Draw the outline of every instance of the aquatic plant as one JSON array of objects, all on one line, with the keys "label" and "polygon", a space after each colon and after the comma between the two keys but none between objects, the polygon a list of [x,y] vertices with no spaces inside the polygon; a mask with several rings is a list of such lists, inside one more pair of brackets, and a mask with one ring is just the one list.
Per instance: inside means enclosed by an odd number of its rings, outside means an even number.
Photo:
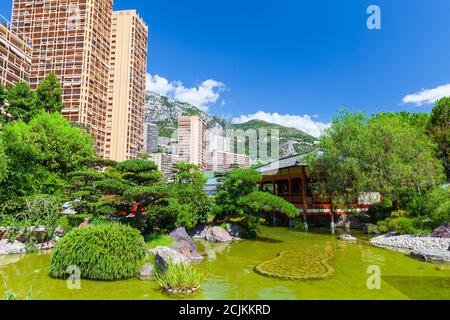
[{"label": "aquatic plant", "polygon": [[323,253],[319,253],[312,250],[293,250],[291,251],[284,251],[276,258],[258,265],[254,270],[258,273],[265,276],[283,279],[294,280],[305,280],[322,279],[331,276],[334,272],[334,268],[327,262],[332,258],[332,254],[328,251]]},{"label": "aquatic plant", "polygon": [[134,228],[116,223],[93,225],[86,228],[80,228],[74,229],[58,242],[52,254],[51,263],[51,275],[56,278],[65,278],[69,276],[70,267],[75,266],[79,268],[81,273],[81,278],[96,280],[115,280],[131,278],[137,275],[143,263],[145,257],[146,249],[144,240],[140,233]]},{"label": "aquatic plant", "polygon": [[183,263],[175,264],[173,262],[169,262],[168,267],[165,272],[159,273],[156,274],[156,280],[160,287],[166,291],[170,293],[176,293],[183,294],[192,293],[198,290],[202,281],[205,275],[192,265]]}]

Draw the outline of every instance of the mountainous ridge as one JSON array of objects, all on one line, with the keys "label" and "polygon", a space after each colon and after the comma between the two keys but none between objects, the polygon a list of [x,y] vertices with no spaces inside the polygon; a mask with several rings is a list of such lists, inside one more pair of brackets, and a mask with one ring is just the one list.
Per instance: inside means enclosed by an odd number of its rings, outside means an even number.
[{"label": "mountainous ridge", "polygon": [[300,130],[258,120],[252,120],[248,122],[238,124],[232,123],[225,118],[220,116],[211,116],[192,105],[188,103],[177,101],[153,92],[146,92],[146,109],[145,116],[146,122],[156,123],[158,125],[160,137],[171,138],[178,126],[178,115],[203,115],[206,120],[208,128],[212,128],[218,125],[225,131],[229,129],[241,130],[246,131],[250,129],[256,129],[279,130],[281,151],[281,155],[290,155],[294,153],[301,153],[310,151],[317,142],[316,138]]}]

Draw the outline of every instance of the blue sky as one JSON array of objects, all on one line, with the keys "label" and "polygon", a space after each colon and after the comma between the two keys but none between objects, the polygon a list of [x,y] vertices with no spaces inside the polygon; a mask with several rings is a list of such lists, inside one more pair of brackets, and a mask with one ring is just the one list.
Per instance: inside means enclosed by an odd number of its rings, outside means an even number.
[{"label": "blue sky", "polygon": [[[233,0],[221,1],[199,0],[195,1],[177,0],[115,0],[115,9],[137,9],[150,28],[150,39],[148,71],[153,76],[148,80],[151,87],[170,96],[196,104],[214,114],[220,114],[237,121],[259,118],[287,124],[315,134],[343,107],[353,110],[361,110],[370,114],[381,111],[396,111],[429,112],[432,106],[429,102],[442,95],[450,95],[450,19],[450,0],[272,0]],[[367,7],[376,3],[382,10],[382,30],[369,30],[366,25]],[[10,0],[0,2],[0,14],[10,17]],[[406,96],[409,103],[401,103]]]}]

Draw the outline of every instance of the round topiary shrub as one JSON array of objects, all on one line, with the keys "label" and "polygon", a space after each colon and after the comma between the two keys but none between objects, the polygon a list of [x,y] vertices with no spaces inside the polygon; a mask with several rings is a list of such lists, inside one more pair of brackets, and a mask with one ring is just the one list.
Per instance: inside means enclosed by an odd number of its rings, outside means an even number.
[{"label": "round topiary shrub", "polygon": [[56,278],[67,278],[73,274],[74,266],[78,267],[81,273],[81,278],[85,279],[100,280],[117,280],[131,278],[137,275],[142,267],[145,256],[146,250],[144,239],[136,229],[123,225],[115,223],[109,223],[105,224],[93,225],[85,228],[78,228],[73,230],[60,240],[53,251],[51,261],[51,275]]}]

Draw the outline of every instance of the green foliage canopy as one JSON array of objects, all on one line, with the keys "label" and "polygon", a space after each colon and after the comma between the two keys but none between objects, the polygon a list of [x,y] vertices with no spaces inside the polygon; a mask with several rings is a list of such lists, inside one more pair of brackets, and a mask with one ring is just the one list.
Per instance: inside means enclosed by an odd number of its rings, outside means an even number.
[{"label": "green foliage canopy", "polygon": [[39,102],[39,104],[46,112],[51,113],[57,112],[58,114],[64,108],[64,104],[62,98],[63,91],[61,87],[60,83],[57,77],[54,73],[49,73],[45,79],[39,83],[36,92],[36,96]]},{"label": "green foliage canopy", "polygon": [[393,202],[395,207],[403,192],[418,192],[428,189],[442,181],[443,175],[442,165],[436,158],[436,147],[431,139],[426,133],[423,127],[413,125],[405,120],[404,116],[397,114],[380,114],[368,119],[361,113],[355,113],[343,112],[335,118],[330,129],[321,137],[321,148],[324,152],[315,155],[309,159],[311,165],[309,169],[310,174],[317,179],[312,185],[316,192],[326,195],[331,196],[335,203],[349,205],[357,201],[359,195],[365,192],[379,192]]},{"label": "green foliage canopy", "polygon": [[60,115],[41,112],[27,124],[22,121],[17,121],[5,126],[0,134],[0,138],[4,145],[4,152],[8,161],[8,170],[5,178],[0,184],[0,199],[6,200],[17,197],[38,194],[57,194],[61,189],[68,174],[83,167],[81,162],[85,158],[94,156],[93,138],[79,129],[75,128]]},{"label": "green foliage canopy", "polygon": [[243,227],[245,235],[249,237],[255,236],[258,225],[260,220],[257,214],[263,211],[269,212],[275,210],[290,217],[295,217],[299,215],[299,210],[283,199],[276,196],[258,191],[258,185],[261,180],[261,176],[257,171],[250,169],[242,169],[231,172],[223,181],[220,189],[215,198],[215,204],[212,209],[212,213],[216,215],[217,222],[225,222],[230,221],[239,223]]}]

